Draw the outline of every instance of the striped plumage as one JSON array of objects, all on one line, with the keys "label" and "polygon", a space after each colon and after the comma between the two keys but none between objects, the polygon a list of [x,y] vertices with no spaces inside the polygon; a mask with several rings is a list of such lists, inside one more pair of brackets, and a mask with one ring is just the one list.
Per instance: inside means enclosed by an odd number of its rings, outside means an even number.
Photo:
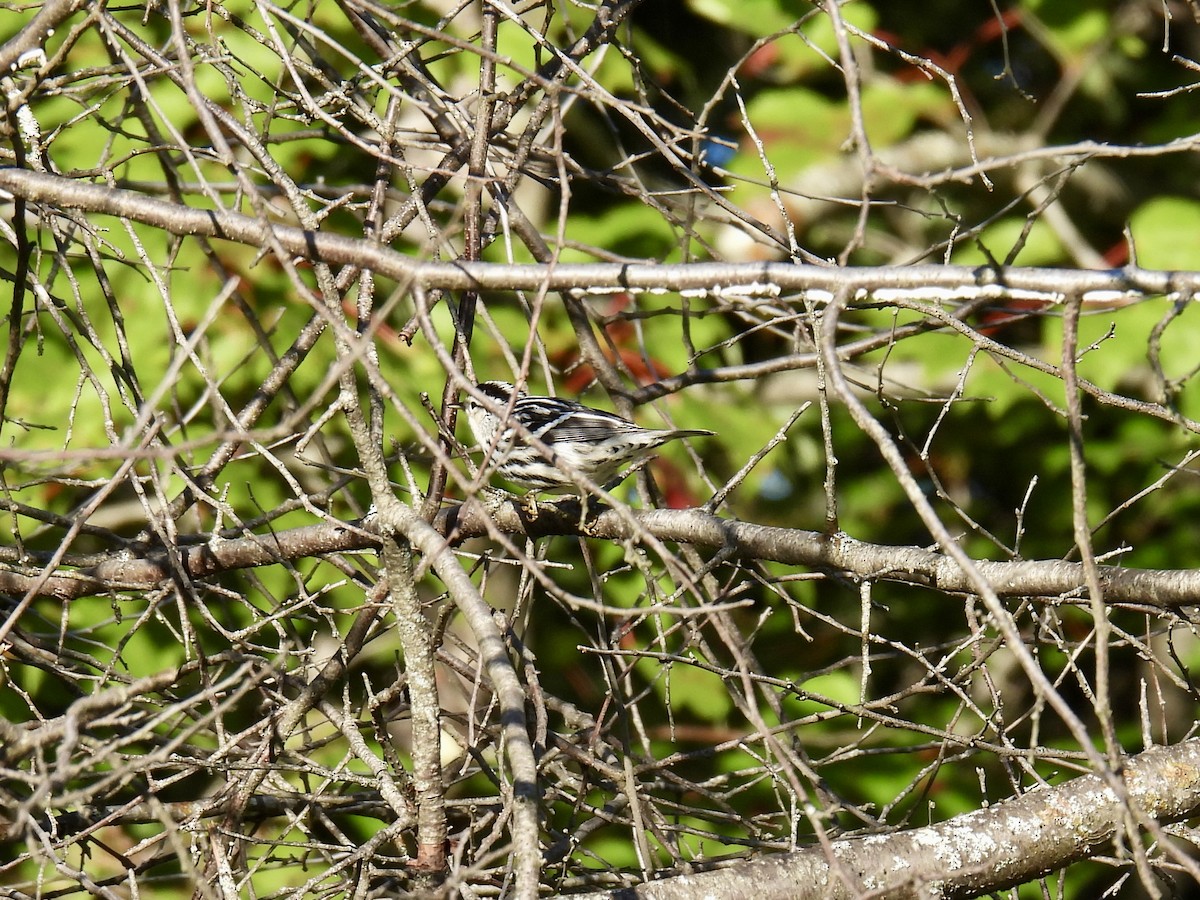
[{"label": "striped plumage", "polygon": [[[660,430],[644,428],[613,413],[588,407],[575,401],[558,398],[531,396],[506,382],[490,381],[477,385],[477,390],[492,401],[495,412],[471,396],[466,401],[467,416],[475,438],[486,454],[495,444],[490,465],[508,481],[536,491],[571,490],[577,486],[566,473],[573,472],[585,476],[602,487],[610,486],[627,468],[647,457],[662,444],[679,438],[714,434],[705,430]],[[510,425],[505,427],[496,412],[503,413],[511,407],[508,420],[518,422],[553,452],[549,459],[532,446]]]}]

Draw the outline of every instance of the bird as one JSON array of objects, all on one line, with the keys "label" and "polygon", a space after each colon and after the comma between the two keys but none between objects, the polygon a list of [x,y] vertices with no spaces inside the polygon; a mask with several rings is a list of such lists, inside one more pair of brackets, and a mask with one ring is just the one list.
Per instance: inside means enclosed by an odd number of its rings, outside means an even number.
[{"label": "bird", "polygon": [[[562,398],[531,395],[505,381],[486,381],[475,386],[478,392],[490,402],[486,403],[471,395],[465,403],[467,418],[476,441],[491,458],[495,471],[507,481],[532,491],[551,492],[579,490],[570,473],[585,477],[606,489],[619,483],[636,465],[648,459],[659,446],[676,439],[714,435],[712,431],[697,429],[646,429],[616,414]],[[546,446],[548,454],[534,447],[513,423],[518,423],[525,431]]]}]

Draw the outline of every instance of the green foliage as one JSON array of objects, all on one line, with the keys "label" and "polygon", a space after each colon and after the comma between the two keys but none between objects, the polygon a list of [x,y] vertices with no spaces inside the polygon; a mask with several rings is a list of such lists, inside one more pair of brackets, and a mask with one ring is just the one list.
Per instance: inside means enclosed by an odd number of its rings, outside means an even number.
[{"label": "green foliage", "polygon": [[[1163,28],[1183,47],[1197,34],[1180,20],[1131,23],[1128,8],[1028,0],[1000,12],[950,2],[845,4],[859,106],[854,110],[833,19],[793,0],[643,5],[584,61],[548,66],[593,26],[590,6],[529,7],[498,22],[496,110],[533,96],[489,142],[483,182],[485,261],[543,262],[510,215],[519,207],[559,262],[769,260],[1067,267],[1124,264],[1129,243],[1141,267],[1200,270],[1200,172],[1192,144],[1155,145],[1197,131],[1190,69],[1160,50]],[[628,541],[560,537],[522,545],[527,569],[494,542],[453,543],[487,600],[506,615],[513,660],[529,689],[546,802],[545,843],[568,847],[542,886],[556,891],[589,871],[613,878],[812,838],[810,770],[836,799],[825,827],[911,827],[1000,801],[1039,778],[1065,780],[1075,740],[1012,661],[977,598],[880,579]],[[438,408],[462,295],[415,291],[229,241],[203,242],[116,217],[60,215],[27,225],[37,245],[23,315],[3,429],[4,561],[29,577],[61,549],[71,569],[173,548],[359,519],[369,497],[344,412],[381,390],[380,427],[399,496],[429,484]],[[296,7],[268,23],[247,3],[184,10],[195,93],[186,92],[171,23],[154,10],[107,8],[147,43],[136,64],[133,44],[87,27],[30,99],[50,170],[176,202],[375,239],[414,202],[419,210],[385,239],[415,259],[455,260],[465,252],[466,156],[480,104],[476,14],[405,3],[365,37],[336,3]],[[404,651],[387,615],[327,700],[351,720],[357,744],[316,713],[278,747],[263,725],[342,645],[380,572],[374,554],[288,559],[210,577],[174,569],[154,590],[111,589],[65,601],[41,596],[13,620],[23,641],[0,670],[0,717],[24,728],[55,720],[92,693],[195,663],[177,683],[127,702],[65,753],[117,745],[120,752],[52,788],[65,807],[95,788],[105,804],[128,804],[155,777],[161,803],[203,800],[234,787],[260,751],[280,792],[379,792],[364,752],[402,778],[412,767]],[[665,447],[650,471],[661,491],[695,506],[761,454],[718,512],[744,522],[819,532],[834,501],[842,532],[893,547],[929,547],[929,529],[863,427],[835,402],[823,427],[814,359],[816,297],[587,291],[577,296],[603,352],[629,391],[678,379],[677,389],[635,410],[642,425],[713,429],[716,437]],[[841,346],[879,339],[844,361],[867,409],[898,442],[910,476],[969,554],[978,559],[1078,559],[1063,362],[1064,302],[998,301],[946,324],[962,307],[931,296],[920,308],[860,296],[842,318]],[[1200,568],[1196,542],[1197,303],[1188,296],[1084,305],[1077,328],[1087,526],[1110,565]],[[502,799],[511,793],[487,670],[441,582],[422,568],[419,590],[440,638],[445,744],[474,742],[445,767],[458,851],[485,891],[505,890]],[[476,378],[509,378],[528,353],[530,387],[614,408],[583,362],[576,325],[557,293],[483,292],[470,357]],[[1161,692],[1150,738],[1166,743],[1188,734],[1200,643],[1171,615],[1114,606],[1111,691],[1121,746],[1139,749],[1146,685]],[[337,893],[342,859],[376,839],[393,812],[312,814],[316,805],[255,821],[246,890],[263,897],[322,879]],[[1090,725],[1095,661],[1092,614],[1076,598],[1006,599],[1041,668]],[[313,321],[327,324],[245,434],[236,423]],[[172,897],[195,876],[165,850],[140,892]],[[16,765],[11,793],[25,803],[59,751],[44,747]],[[1050,892],[1098,896],[1120,876],[1112,866],[1073,873]],[[183,703],[232,671],[226,653],[262,668],[191,707]],[[714,136],[737,146],[733,159],[711,166],[691,154]],[[122,825],[113,847],[162,837],[158,823]],[[227,440],[237,444],[211,484],[198,475]],[[33,881],[53,874],[27,859],[0,873]],[[455,455],[447,498],[463,500],[466,464]],[[190,490],[203,498],[174,519],[160,512]],[[777,447],[764,449],[802,403],[812,404]],[[630,478],[615,495],[636,505],[652,502]],[[545,96],[555,113],[526,133],[524,124]],[[6,237],[0,275],[10,285],[18,264]],[[227,116],[212,133],[195,97]],[[398,100],[392,144],[381,141],[391,99]]]},{"label": "green foliage", "polygon": [[1163,196],[1149,199],[1134,211],[1130,219],[1130,227],[1137,253],[1138,264],[1149,268],[1166,269],[1195,269],[1200,266],[1200,239],[1196,236],[1200,227],[1200,202],[1190,198]]}]

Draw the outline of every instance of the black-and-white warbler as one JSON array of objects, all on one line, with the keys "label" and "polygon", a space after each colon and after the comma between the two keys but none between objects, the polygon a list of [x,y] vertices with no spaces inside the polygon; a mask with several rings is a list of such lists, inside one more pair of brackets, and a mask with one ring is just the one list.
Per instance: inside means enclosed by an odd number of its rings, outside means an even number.
[{"label": "black-and-white warbler", "polygon": [[[506,382],[490,381],[478,384],[476,389],[492,402],[493,409],[469,396],[465,405],[472,432],[485,453],[492,449],[492,465],[503,478],[517,485],[540,491],[572,490],[577,486],[568,473],[577,473],[606,488],[620,479],[626,469],[648,458],[660,445],[683,437],[711,435],[712,431],[691,429],[661,430],[644,428],[620,416],[567,399],[532,396]],[[535,448],[511,423],[516,422],[551,451],[549,456]],[[503,422],[500,415],[508,411],[508,422]]]}]

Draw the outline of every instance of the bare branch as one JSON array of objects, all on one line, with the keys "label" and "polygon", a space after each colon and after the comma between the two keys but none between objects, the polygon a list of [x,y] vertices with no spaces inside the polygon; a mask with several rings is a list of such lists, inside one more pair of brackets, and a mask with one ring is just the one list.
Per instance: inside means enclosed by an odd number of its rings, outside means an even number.
[{"label": "bare branch", "polygon": [[[1052,788],[1045,788],[938,824],[897,833],[835,841],[833,862],[820,850],[807,850],[733,863],[717,870],[671,878],[629,889],[571,895],[588,900],[683,900],[697,896],[738,896],[749,883],[762,898],[854,898],[863,894],[849,889],[835,877],[834,865],[850,868],[873,898],[900,898],[933,894],[946,898],[975,897],[1010,888],[1059,869],[1070,861],[1102,853],[1121,837],[1127,808],[1101,777],[1086,776]],[[1125,760],[1121,770],[1130,800],[1164,825],[1191,817],[1200,809],[1200,740],[1169,747],[1151,749]],[[1002,868],[993,864],[998,857],[1010,862]]]}]

